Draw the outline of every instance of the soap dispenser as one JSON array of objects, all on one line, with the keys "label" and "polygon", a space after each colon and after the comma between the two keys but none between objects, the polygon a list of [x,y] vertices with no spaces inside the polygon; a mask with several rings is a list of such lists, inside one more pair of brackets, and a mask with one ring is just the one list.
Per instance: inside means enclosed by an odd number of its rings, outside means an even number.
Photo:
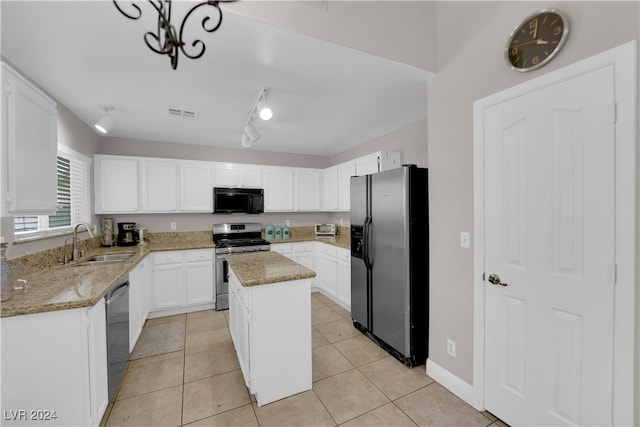
[{"label": "soap dispenser", "polygon": [[269,241],[273,240],[275,236],[274,235],[274,226],[269,222],[265,227],[265,239]]}]

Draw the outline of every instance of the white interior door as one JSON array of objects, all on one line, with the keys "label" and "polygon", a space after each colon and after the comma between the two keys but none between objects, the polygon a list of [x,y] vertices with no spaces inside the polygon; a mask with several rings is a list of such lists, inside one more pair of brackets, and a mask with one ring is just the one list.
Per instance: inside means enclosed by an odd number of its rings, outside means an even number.
[{"label": "white interior door", "polygon": [[484,118],[485,206],[485,407],[510,425],[610,425],[612,421],[613,332],[615,267],[615,107],[613,66],[608,66],[537,90],[486,109]]}]

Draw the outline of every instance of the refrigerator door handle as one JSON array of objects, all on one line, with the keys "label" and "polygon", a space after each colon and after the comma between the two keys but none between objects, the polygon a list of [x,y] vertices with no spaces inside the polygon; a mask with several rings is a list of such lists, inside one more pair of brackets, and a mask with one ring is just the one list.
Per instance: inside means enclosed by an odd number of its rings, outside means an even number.
[{"label": "refrigerator door handle", "polygon": [[372,270],[372,264],[370,256],[371,234],[371,228],[372,220],[371,216],[367,216],[365,219],[363,234],[364,235],[363,256],[365,263],[365,265],[368,270]]}]

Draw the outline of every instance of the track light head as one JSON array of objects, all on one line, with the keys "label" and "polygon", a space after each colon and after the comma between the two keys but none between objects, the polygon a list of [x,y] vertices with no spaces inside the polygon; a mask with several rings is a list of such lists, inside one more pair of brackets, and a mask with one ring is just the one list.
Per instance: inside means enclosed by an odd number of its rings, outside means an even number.
[{"label": "track light head", "polygon": [[250,141],[250,142],[254,142],[258,140],[260,137],[260,135],[251,122],[249,122],[245,125],[244,130],[244,132]]},{"label": "track light head", "polygon": [[241,144],[242,148],[248,149],[251,148],[251,142],[249,139],[249,138],[246,133],[243,133],[242,140]]},{"label": "track light head", "polygon": [[113,126],[114,122],[113,118],[109,113],[115,109],[111,106],[105,106],[101,108],[104,110],[104,115],[96,122],[94,126],[96,130],[97,130],[102,134],[107,134]]}]

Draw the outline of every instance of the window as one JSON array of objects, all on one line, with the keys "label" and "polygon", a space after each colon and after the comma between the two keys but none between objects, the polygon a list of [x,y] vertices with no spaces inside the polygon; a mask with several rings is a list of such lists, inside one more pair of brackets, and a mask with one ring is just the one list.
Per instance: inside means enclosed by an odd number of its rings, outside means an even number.
[{"label": "window", "polygon": [[58,206],[55,214],[38,216],[22,216],[14,217],[14,231],[17,238],[44,236],[69,231],[79,222],[90,222],[89,171],[91,160],[69,148],[59,144],[57,162],[57,202]]}]

